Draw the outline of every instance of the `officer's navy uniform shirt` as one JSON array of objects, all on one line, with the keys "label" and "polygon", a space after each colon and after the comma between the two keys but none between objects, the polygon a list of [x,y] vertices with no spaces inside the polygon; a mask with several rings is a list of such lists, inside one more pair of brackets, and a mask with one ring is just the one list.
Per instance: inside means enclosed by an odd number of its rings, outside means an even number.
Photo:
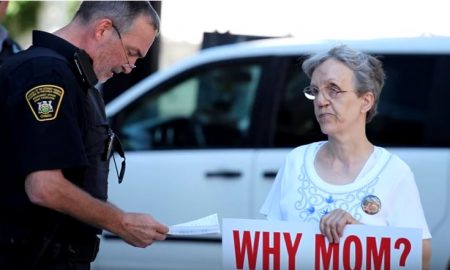
[{"label": "officer's navy uniform shirt", "polygon": [[[0,163],[1,182],[0,193],[0,212],[5,220],[0,223],[7,223],[12,222],[15,227],[23,225],[28,228],[31,222],[37,228],[49,226],[54,220],[61,220],[61,215],[54,211],[34,205],[29,200],[24,189],[25,177],[32,172],[44,170],[61,169],[65,177],[77,185],[83,186],[82,180],[89,165],[89,161],[83,142],[87,123],[85,118],[86,104],[86,89],[82,84],[73,61],[75,52],[79,49],[63,39],[49,33],[34,30],[32,48],[10,57],[0,70],[0,113],[2,128],[0,135],[0,143],[2,151]],[[98,233],[98,230],[65,216],[63,224],[70,234]],[[64,59],[42,55],[42,48],[50,49]],[[106,200],[106,194],[100,199]]]}]

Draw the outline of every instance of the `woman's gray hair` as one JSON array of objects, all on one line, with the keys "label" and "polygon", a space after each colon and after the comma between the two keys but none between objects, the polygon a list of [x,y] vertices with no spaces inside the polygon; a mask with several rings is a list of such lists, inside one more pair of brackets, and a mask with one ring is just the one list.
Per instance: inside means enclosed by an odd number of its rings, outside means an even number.
[{"label": "woman's gray hair", "polygon": [[329,59],[335,59],[341,62],[351,69],[354,72],[356,81],[355,85],[358,97],[367,92],[372,92],[374,96],[374,106],[367,112],[366,123],[369,123],[377,113],[377,107],[380,95],[384,84],[385,74],[380,60],[368,54],[354,50],[345,45],[339,45],[326,52],[319,53],[311,56],[303,62],[302,67],[303,70],[310,79],[315,69],[324,62]]},{"label": "woman's gray hair", "polygon": [[83,1],[75,15],[75,18],[78,18],[84,24],[103,18],[110,18],[121,33],[127,32],[133,24],[136,18],[142,15],[146,16],[148,19],[148,23],[153,26],[156,32],[159,32],[160,28],[160,19],[157,13],[151,5],[149,1]]}]

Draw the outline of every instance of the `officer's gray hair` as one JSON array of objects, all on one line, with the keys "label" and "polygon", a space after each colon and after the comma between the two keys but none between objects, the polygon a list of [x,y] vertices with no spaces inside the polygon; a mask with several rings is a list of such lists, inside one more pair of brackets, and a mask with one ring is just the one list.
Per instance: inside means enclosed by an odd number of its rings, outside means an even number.
[{"label": "officer's gray hair", "polygon": [[366,123],[369,123],[377,113],[377,107],[382,89],[384,84],[385,74],[383,70],[382,63],[379,59],[368,54],[354,50],[345,45],[339,45],[326,52],[319,53],[311,56],[303,62],[302,67],[303,70],[310,79],[312,74],[317,67],[328,59],[335,59],[341,62],[351,69],[354,72],[356,80],[355,85],[358,96],[362,96],[365,93],[372,92],[374,96],[374,106],[367,112]]},{"label": "officer's gray hair", "polygon": [[83,1],[75,15],[82,23],[86,24],[92,21],[103,18],[107,18],[111,19],[120,32],[124,33],[128,31],[134,23],[135,19],[141,15],[145,15],[148,19],[149,24],[153,26],[158,33],[160,29],[160,19],[157,13],[151,5],[149,1]]}]

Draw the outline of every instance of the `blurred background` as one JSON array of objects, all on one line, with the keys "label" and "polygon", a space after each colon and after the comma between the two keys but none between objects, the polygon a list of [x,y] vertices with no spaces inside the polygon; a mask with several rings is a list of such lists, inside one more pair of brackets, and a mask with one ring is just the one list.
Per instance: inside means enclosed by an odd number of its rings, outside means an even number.
[{"label": "blurred background", "polygon": [[[223,0],[215,1],[200,0],[182,1],[168,1],[150,1],[161,17],[161,35],[152,47],[148,56],[137,63],[138,67],[130,76],[117,76],[104,85],[105,100],[109,101],[121,92],[155,71],[169,66],[184,58],[188,57],[205,48],[223,44],[263,38],[293,36],[305,41],[321,39],[364,39],[380,37],[401,37],[425,35],[441,35],[450,36],[450,18],[444,1],[401,1],[380,0],[376,1],[358,0],[340,0],[290,1],[284,0],[272,1],[268,0],[228,1]],[[11,1],[4,24],[11,34],[24,49],[31,45],[31,29],[37,29],[52,32],[64,25],[71,19],[79,5],[80,1]]]},{"label": "blurred background", "polygon": [[[256,217],[257,212],[289,147],[298,145],[299,139],[320,138],[315,133],[314,117],[311,103],[305,99],[300,101],[300,84],[307,82],[294,75],[294,68],[287,68],[288,55],[276,67],[282,67],[286,74],[276,80],[278,93],[270,93],[270,86],[256,87],[259,81],[259,70],[270,70],[252,62],[246,63],[244,67],[252,72],[234,72],[249,76],[225,77],[206,96],[207,80],[240,68],[234,65],[221,65],[207,72],[199,69],[185,78],[178,77],[173,85],[161,87],[154,96],[146,95],[137,102],[116,111],[117,129],[126,148],[128,165],[126,185],[119,188],[117,183],[110,184],[110,199],[125,209],[148,211],[169,224],[174,224],[207,214],[211,209],[226,217]],[[128,76],[117,75],[101,86],[106,103],[155,71],[168,68],[208,47],[263,38],[294,37],[303,42],[327,39],[337,40],[424,36],[450,36],[450,17],[447,1],[427,0],[242,0],[200,0],[182,1],[150,1],[161,17],[161,34],[145,58],[136,63],[138,67]],[[449,231],[448,200],[449,128],[442,119],[449,116],[446,104],[450,82],[446,80],[449,68],[448,54],[427,56],[411,54],[403,58],[394,54],[387,72],[404,71],[405,75],[391,76],[405,80],[391,85],[391,90],[407,91],[407,95],[394,91],[384,110],[385,116],[372,127],[380,128],[374,132],[383,144],[410,148],[395,151],[414,168],[426,207],[433,231],[438,237],[433,242],[436,247],[433,256],[436,264],[448,263],[448,247]],[[116,269],[129,262],[144,265],[150,260],[181,265],[186,262],[191,264],[201,255],[197,265],[202,266],[205,260],[215,266],[220,258],[220,239],[202,239],[166,241],[155,249],[136,249],[123,245],[110,236],[109,240],[104,241],[97,261],[102,269]],[[30,46],[32,28],[52,32],[68,23],[79,6],[80,1],[11,1],[4,24],[12,36],[24,49]],[[214,116],[216,108],[228,112],[202,124],[202,137],[208,133],[206,144],[184,144],[183,138],[196,138],[197,125],[191,126],[189,120],[197,118],[196,112],[211,105],[213,110],[204,110]],[[234,101],[221,89],[236,89],[234,93],[260,91],[256,97],[275,97],[273,101],[255,101],[255,108],[264,108],[260,116],[254,117],[248,95],[237,94],[237,101],[244,100],[246,105]],[[236,111],[243,115],[236,129],[229,129],[229,119],[234,120]],[[432,150],[416,149],[430,144],[428,140],[436,140],[437,148]],[[173,143],[172,136],[160,134],[181,134],[181,144]],[[429,87],[431,95],[424,95],[424,87]],[[248,119],[257,121],[253,130]],[[221,178],[221,174],[232,174],[230,178]],[[436,266],[434,269],[450,269]],[[242,122],[247,128],[240,128]],[[219,173],[219,180],[213,179]]]}]

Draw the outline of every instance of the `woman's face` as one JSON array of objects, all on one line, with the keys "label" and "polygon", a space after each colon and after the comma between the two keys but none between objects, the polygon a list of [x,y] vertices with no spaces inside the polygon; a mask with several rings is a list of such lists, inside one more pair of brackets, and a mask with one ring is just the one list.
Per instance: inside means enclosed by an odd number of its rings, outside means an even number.
[{"label": "woman's face", "polygon": [[316,68],[312,75],[311,82],[311,86],[315,87],[320,90],[314,101],[314,105],[315,115],[323,133],[329,136],[337,136],[361,129],[364,133],[365,124],[366,110],[362,108],[366,101],[363,97],[358,97],[356,93],[354,72],[344,64],[337,60],[333,59],[328,59]]}]

